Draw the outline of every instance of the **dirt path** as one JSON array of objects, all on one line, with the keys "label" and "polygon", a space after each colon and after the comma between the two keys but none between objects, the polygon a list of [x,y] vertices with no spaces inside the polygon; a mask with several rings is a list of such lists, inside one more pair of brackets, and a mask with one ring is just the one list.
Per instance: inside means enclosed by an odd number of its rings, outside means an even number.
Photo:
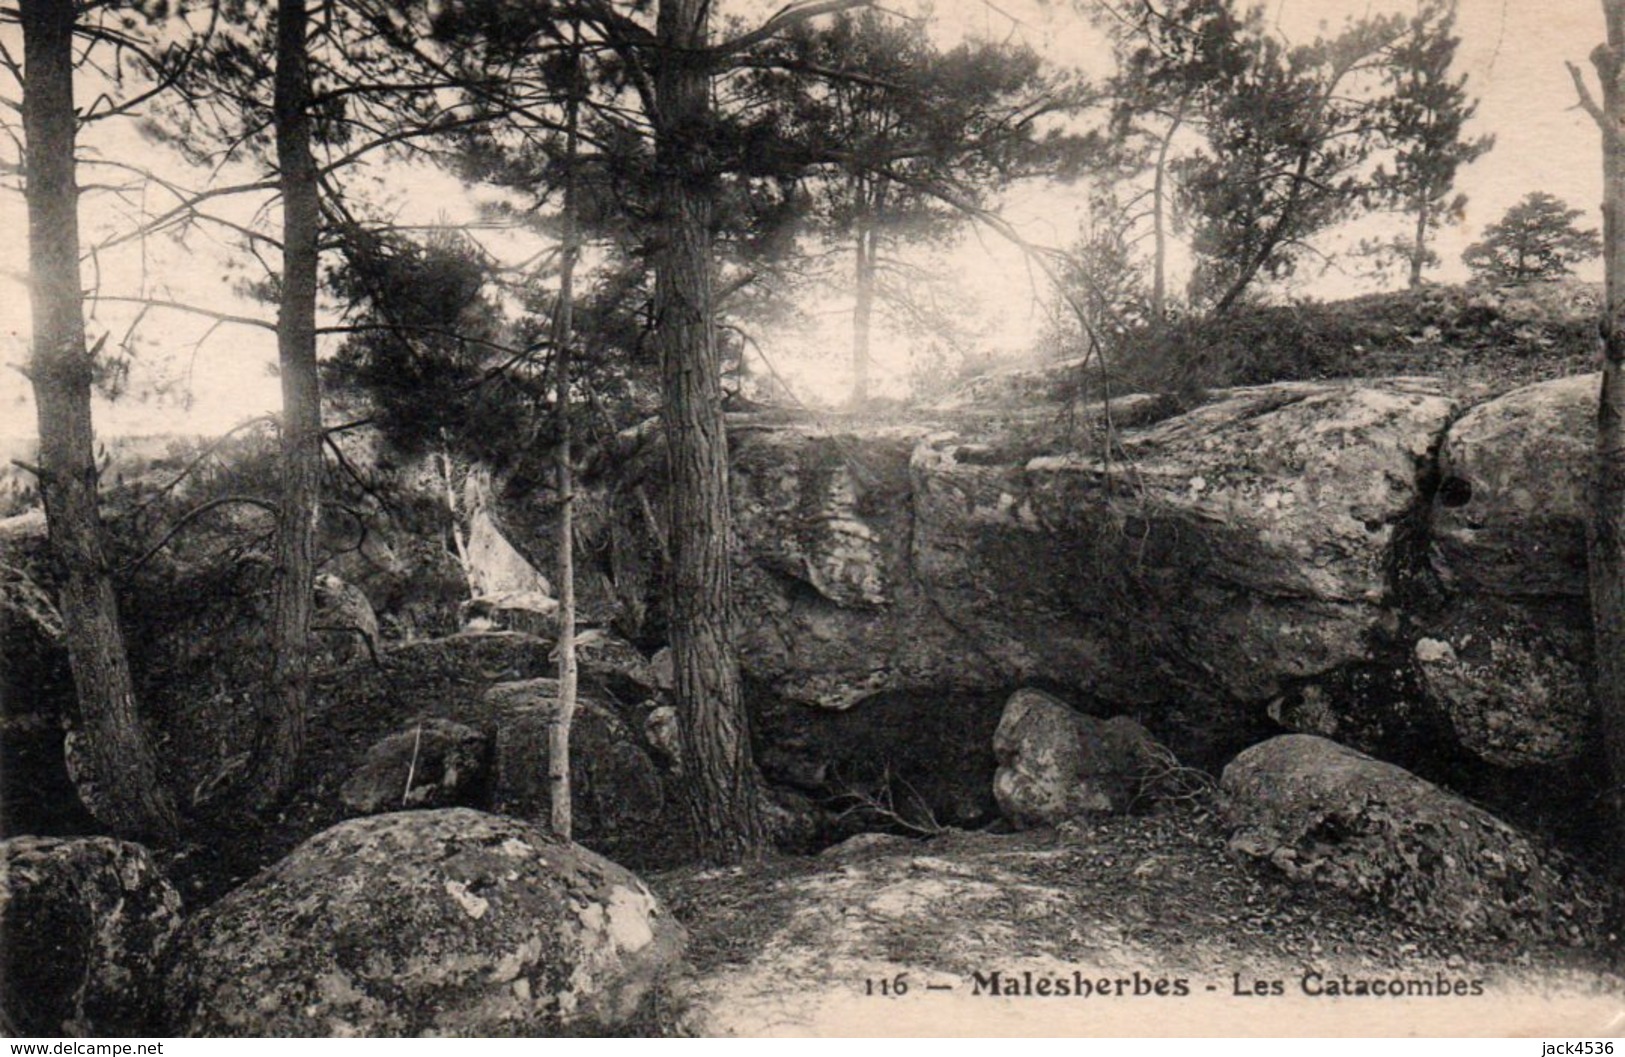
[{"label": "dirt path", "polygon": [[1597,952],[1556,948],[1531,949],[1422,931],[1379,909],[1288,882],[1229,856],[1214,821],[1201,812],[1117,820],[1063,833],[957,834],[922,843],[869,837],[811,860],[781,860],[753,871],[686,871],[652,879],[690,928],[696,971],[680,1000],[682,1030],[703,1035],[1300,1035],[1596,1035],[1625,1029],[1625,982]]}]

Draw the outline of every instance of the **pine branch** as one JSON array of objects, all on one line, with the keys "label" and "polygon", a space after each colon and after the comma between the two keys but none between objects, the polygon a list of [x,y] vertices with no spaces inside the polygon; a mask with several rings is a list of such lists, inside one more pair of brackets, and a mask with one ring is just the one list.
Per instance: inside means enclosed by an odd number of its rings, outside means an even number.
[{"label": "pine branch", "polygon": [[720,60],[764,42],[788,29],[822,15],[839,13],[858,8],[873,6],[873,0],[800,0],[781,9],[756,29],[704,50],[704,54],[713,60]]}]

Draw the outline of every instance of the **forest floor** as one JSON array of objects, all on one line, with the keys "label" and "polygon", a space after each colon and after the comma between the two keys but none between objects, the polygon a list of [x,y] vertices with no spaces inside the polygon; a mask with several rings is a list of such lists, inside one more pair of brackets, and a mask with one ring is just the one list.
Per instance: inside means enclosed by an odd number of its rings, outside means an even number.
[{"label": "forest floor", "polygon": [[[1157,815],[1106,819],[1060,830],[1007,834],[954,832],[922,842],[868,834],[812,858],[774,860],[763,867],[674,871],[648,878],[689,929],[694,972],[669,1013],[670,1030],[701,1035],[1375,1035],[1600,1036],[1625,1030],[1625,978],[1620,954],[1429,931],[1337,892],[1296,884],[1227,852],[1219,820],[1200,807]],[[1451,990],[1451,995],[1336,994],[1397,978],[1416,990]],[[1096,993],[1078,996],[1080,980]]]}]

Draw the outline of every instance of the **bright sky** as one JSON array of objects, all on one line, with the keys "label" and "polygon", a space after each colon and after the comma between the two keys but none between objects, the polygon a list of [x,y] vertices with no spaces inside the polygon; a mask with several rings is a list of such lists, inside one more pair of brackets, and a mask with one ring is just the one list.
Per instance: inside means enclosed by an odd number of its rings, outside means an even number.
[{"label": "bright sky", "polygon": [[[1436,247],[1446,263],[1432,277],[1450,282],[1464,277],[1459,252],[1531,189],[1547,191],[1592,212],[1602,196],[1598,133],[1575,104],[1565,60],[1582,63],[1603,32],[1599,0],[1460,0],[1458,71],[1470,74],[1470,89],[1483,100],[1471,133],[1495,133],[1497,147],[1459,176],[1458,188],[1470,197],[1466,224],[1443,232]],[[129,400],[98,408],[98,429],[104,432],[215,432],[277,405],[277,386],[267,367],[275,353],[270,334],[238,326],[208,330],[209,323],[168,311],[147,316],[139,330],[137,380],[143,388],[159,377],[190,384],[191,402]],[[1044,317],[1035,295],[1041,286],[1016,252],[992,235],[968,235],[937,265],[961,281],[950,303],[988,349],[1013,355],[1029,346]],[[156,241],[99,260],[102,290],[154,295],[272,317],[264,306],[244,306],[229,293],[233,281],[257,269],[231,266],[227,240],[200,234],[181,250]],[[945,40],[964,32],[1014,34],[1058,61],[1099,69],[1100,45],[1064,0],[936,0]],[[776,364],[809,399],[837,399],[847,388],[848,305],[835,298],[807,307],[815,327],[759,335]],[[26,224],[20,198],[0,194],[0,198],[0,364],[22,362],[29,321],[25,288],[14,278],[24,269]],[[1084,214],[1077,191],[1013,193],[1007,214],[1029,240],[1062,246],[1072,241]],[[1410,10],[1409,0],[1270,0],[1266,9],[1282,35],[1305,42],[1320,28],[1369,11]],[[464,197],[448,178],[379,174],[380,187],[414,223],[456,220],[470,215]],[[33,434],[33,411],[20,375],[0,371],[0,437]],[[877,389],[895,391],[908,370],[909,334],[876,334]],[[136,208],[102,196],[87,196],[83,209],[86,238],[120,228]],[[1332,273],[1305,282],[1301,292],[1328,297],[1372,288],[1349,276]],[[133,150],[156,162],[163,152],[115,131],[103,145],[109,158]],[[97,324],[121,341],[130,318],[127,310],[105,303],[95,309]],[[14,49],[15,26],[0,27]],[[195,182],[171,161],[165,170]],[[98,179],[87,169],[81,182]],[[87,265],[87,285],[97,276]]]}]

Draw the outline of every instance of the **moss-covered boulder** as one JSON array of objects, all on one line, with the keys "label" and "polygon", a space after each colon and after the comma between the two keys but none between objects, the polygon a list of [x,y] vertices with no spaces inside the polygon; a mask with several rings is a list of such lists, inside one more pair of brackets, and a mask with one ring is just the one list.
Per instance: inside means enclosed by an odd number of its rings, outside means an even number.
[{"label": "moss-covered boulder", "polygon": [[1474,755],[1502,768],[1571,764],[1596,746],[1597,716],[1591,693],[1592,647],[1588,616],[1583,600],[1561,599],[1509,602],[1487,594],[1460,599],[1434,618],[1413,648],[1420,686],[1428,701],[1448,720],[1459,744]]},{"label": "moss-covered boulder", "polygon": [[1585,526],[1599,376],[1593,374],[1568,377],[1521,388],[1474,407],[1451,425],[1439,453],[1440,485],[1433,500],[1431,561],[1435,570],[1451,589],[1510,597],[1585,596],[1586,590]]},{"label": "moss-covered boulder", "polygon": [[24,836],[0,842],[0,1007],[9,1030],[28,1036],[138,1035],[151,1033],[161,954],[181,923],[181,900],[145,847],[109,838],[48,838]]},{"label": "moss-covered boulder", "polygon": [[1295,879],[1331,887],[1383,904],[1416,924],[1443,930],[1527,940],[1555,940],[1577,944],[1594,941],[1603,919],[1600,890],[1573,866],[1482,809],[1398,767],[1316,736],[1296,734],[1273,738],[1241,753],[1223,772],[1221,785],[1232,850],[1266,861]]},{"label": "moss-covered boulder", "polygon": [[1593,743],[1592,665],[1586,542],[1598,375],[1577,375],[1524,387],[1479,405],[1452,424],[1439,453],[1439,483],[1430,510],[1429,564],[1450,596],[1448,607],[1427,619],[1415,652],[1423,689],[1439,712],[1448,717],[1463,747],[1476,756],[1502,767],[1564,764],[1583,756]]},{"label": "moss-covered boulder", "polygon": [[504,1036],[602,1033],[623,1027],[640,1015],[682,958],[684,932],[639,879],[614,863],[518,820],[454,808],[381,815],[342,823],[318,835],[189,922],[178,938],[164,1003],[172,1031],[192,1036]]}]

